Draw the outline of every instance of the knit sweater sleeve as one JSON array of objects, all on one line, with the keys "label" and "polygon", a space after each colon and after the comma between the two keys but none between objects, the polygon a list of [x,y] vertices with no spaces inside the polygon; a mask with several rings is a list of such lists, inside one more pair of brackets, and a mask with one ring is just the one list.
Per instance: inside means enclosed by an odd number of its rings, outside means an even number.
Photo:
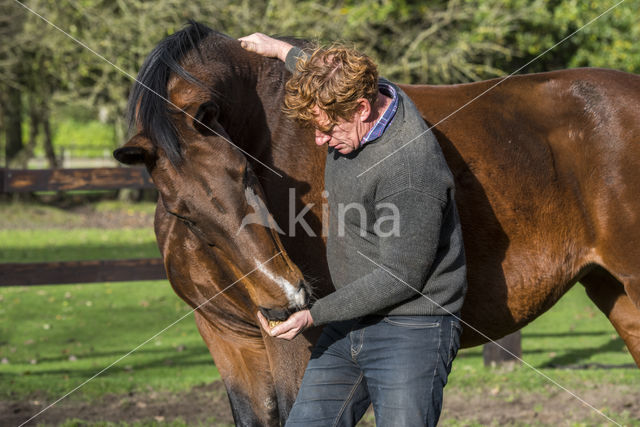
[{"label": "knit sweater sleeve", "polygon": [[294,73],[296,69],[296,64],[299,57],[305,58],[310,56],[298,47],[293,46],[289,51],[285,59],[285,67],[289,72]]},{"label": "knit sweater sleeve", "polygon": [[316,302],[310,310],[315,325],[320,325],[335,321],[351,319],[378,312],[421,294],[437,252],[441,227],[446,206],[445,202],[426,193],[412,188],[408,188],[379,200],[378,218],[398,215],[400,226],[399,233],[384,233],[387,237],[380,238],[379,259],[369,259],[361,254],[363,263],[369,263],[370,272]]}]

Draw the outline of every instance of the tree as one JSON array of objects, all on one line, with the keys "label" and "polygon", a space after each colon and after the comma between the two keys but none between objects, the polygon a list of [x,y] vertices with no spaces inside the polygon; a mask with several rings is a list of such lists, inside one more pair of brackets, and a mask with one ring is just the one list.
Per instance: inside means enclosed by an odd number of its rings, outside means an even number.
[{"label": "tree", "polygon": [[[28,115],[31,128],[25,150],[28,154],[38,133],[50,134],[50,111],[66,104],[81,106],[96,116],[99,110],[118,131],[118,143],[124,140],[124,115],[129,87],[145,57],[162,38],[180,29],[189,18],[198,20],[235,38],[258,31],[276,35],[291,35],[315,40],[321,43],[346,42],[367,53],[379,63],[381,74],[393,80],[408,83],[446,84],[480,80],[511,73],[603,12],[618,1],[588,2],[568,0],[329,0],[322,2],[315,0],[195,0],[187,2],[180,0],[28,0],[28,6],[104,57],[108,62],[10,0],[0,4],[0,80],[2,103],[0,118],[12,155],[23,146],[18,122]],[[573,37],[527,66],[522,73],[578,66],[603,66],[637,73],[640,69],[640,28],[637,24],[640,0],[627,0],[613,11],[580,31]],[[55,156],[49,140],[49,160],[55,165]]]},{"label": "tree", "polygon": [[22,136],[22,107],[20,75],[18,58],[15,54],[15,46],[10,41],[13,35],[20,32],[23,22],[23,16],[8,4],[0,3],[0,10],[0,123],[4,131],[5,145],[4,153],[7,163],[14,158],[24,147]]}]

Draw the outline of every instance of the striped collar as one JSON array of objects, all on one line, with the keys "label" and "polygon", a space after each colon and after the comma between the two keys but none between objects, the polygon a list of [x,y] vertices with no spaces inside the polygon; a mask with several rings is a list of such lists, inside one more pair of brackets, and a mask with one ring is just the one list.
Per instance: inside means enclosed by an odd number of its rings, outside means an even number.
[{"label": "striped collar", "polygon": [[369,132],[361,139],[360,146],[361,146],[382,136],[382,135],[393,118],[397,110],[398,104],[398,98],[397,93],[394,87],[387,83],[379,83],[379,89],[382,94],[387,96],[392,99],[391,103]]}]

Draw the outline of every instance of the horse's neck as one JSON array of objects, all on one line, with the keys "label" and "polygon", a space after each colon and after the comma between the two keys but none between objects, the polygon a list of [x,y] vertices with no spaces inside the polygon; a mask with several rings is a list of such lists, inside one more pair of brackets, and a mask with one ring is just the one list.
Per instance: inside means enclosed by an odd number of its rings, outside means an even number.
[{"label": "horse's neck", "polygon": [[[320,155],[313,142],[311,130],[304,128],[301,124],[285,115],[283,111],[284,93],[285,84],[290,75],[286,70],[283,63],[269,59],[265,59],[253,67],[255,94],[258,101],[258,106],[252,109],[254,120],[248,123],[255,127],[262,125],[263,127],[252,135],[255,152],[258,154],[268,152],[289,153],[290,157],[297,159]],[[288,162],[290,167],[303,166],[303,162]]]}]

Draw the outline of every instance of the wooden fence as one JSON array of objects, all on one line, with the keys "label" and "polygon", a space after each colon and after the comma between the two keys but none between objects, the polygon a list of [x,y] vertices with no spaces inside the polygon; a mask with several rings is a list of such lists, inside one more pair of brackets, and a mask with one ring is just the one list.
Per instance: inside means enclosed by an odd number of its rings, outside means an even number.
[{"label": "wooden fence", "polygon": [[0,192],[5,193],[44,191],[98,190],[108,190],[126,188],[155,188],[145,168],[103,168],[81,169],[60,169],[26,170],[10,169],[2,168],[0,175]]},{"label": "wooden fence", "polygon": [[[91,283],[113,281],[160,280],[166,279],[162,258],[147,259],[80,261],[33,263],[0,263],[0,286],[18,286],[56,284]],[[154,186],[145,168],[113,168],[34,170],[19,170],[2,168],[0,172],[0,193],[9,193],[43,191],[104,190],[127,188],[150,189]],[[521,355],[521,337],[519,331],[483,347],[484,364],[488,366],[517,360]]]},{"label": "wooden fence", "polygon": [[[161,280],[167,278],[161,258],[143,259],[79,261],[32,263],[0,263],[0,286],[21,286],[55,284],[92,283],[112,281]],[[154,186],[145,168],[112,168],[24,170],[1,168],[0,173],[0,193],[14,193],[44,191],[109,190],[127,188],[150,189]]]}]

